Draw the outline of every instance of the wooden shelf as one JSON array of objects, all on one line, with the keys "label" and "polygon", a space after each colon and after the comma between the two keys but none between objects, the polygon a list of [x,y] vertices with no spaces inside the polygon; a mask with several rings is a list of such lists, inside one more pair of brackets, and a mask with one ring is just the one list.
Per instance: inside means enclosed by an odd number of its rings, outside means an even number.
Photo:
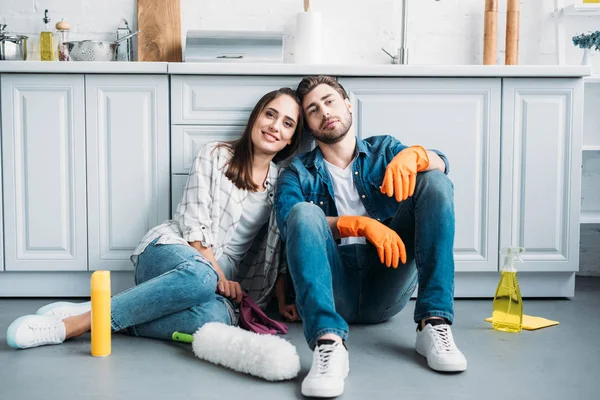
[{"label": "wooden shelf", "polygon": [[582,211],[580,215],[580,224],[591,224],[600,223],[600,212],[596,211],[590,212]]}]

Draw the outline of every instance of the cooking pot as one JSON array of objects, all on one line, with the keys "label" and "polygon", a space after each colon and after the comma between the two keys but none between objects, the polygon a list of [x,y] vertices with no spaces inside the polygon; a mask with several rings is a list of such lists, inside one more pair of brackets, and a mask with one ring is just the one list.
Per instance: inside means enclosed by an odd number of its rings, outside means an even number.
[{"label": "cooking pot", "polygon": [[15,34],[9,34],[6,30],[6,24],[0,24],[0,60],[27,60],[27,36]]}]

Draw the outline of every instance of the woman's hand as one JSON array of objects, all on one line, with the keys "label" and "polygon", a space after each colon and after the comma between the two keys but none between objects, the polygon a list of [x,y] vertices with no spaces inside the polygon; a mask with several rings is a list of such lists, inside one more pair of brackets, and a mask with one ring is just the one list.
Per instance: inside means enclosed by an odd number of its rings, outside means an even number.
[{"label": "woman's hand", "polygon": [[243,293],[240,284],[237,282],[228,280],[223,276],[219,281],[217,285],[217,292],[221,295],[232,300],[238,302],[236,303],[241,303]]},{"label": "woman's hand", "polygon": [[298,314],[296,305],[294,304],[279,304],[279,313],[288,321],[292,322],[300,320],[300,318]]}]

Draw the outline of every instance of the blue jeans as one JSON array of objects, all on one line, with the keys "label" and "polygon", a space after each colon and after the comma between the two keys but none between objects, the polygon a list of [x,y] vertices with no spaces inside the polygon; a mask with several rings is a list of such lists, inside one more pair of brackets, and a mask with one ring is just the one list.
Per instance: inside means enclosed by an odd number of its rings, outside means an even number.
[{"label": "blue jeans", "polygon": [[230,301],[215,293],[218,279],[218,275],[207,260],[196,250],[190,246],[174,244],[155,244],[156,239],[139,256],[135,274],[135,286],[113,297],[111,301],[111,324],[113,331],[126,330],[130,335],[169,340],[174,331],[192,334],[207,322],[220,322],[230,325],[234,324],[234,308]]},{"label": "blue jeans", "polygon": [[287,237],[286,245],[288,265],[296,293],[296,301],[299,313],[303,320],[305,337],[310,347],[314,348],[317,339],[327,333],[334,333],[346,340],[348,336],[348,323],[379,323],[387,320],[399,312],[406,306],[418,283],[419,287],[414,316],[415,323],[428,317],[439,316],[453,323],[454,271],[453,247],[455,223],[454,216],[453,185],[446,175],[438,171],[418,173],[414,195],[399,203],[395,216],[384,223],[399,234],[405,245],[407,253],[407,262],[395,269],[380,263],[376,249],[371,243],[339,246],[334,240],[324,213],[317,205],[304,202],[294,205],[286,219]]}]

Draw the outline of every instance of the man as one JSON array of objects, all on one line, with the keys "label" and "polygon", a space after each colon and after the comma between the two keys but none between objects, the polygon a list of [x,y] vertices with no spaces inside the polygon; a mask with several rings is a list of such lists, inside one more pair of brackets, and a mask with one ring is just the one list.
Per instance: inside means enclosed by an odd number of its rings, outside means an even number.
[{"label": "man", "polygon": [[447,176],[448,164],[444,155],[418,146],[407,147],[391,136],[377,136],[362,140],[355,137],[352,125],[352,106],[343,87],[331,76],[304,77],[297,89],[309,129],[317,144],[313,151],[296,157],[279,178],[275,202],[279,229],[286,244],[288,266],[296,293],[296,301],[308,344],[314,350],[312,366],[302,385],[302,395],[314,397],[333,397],[343,394],[345,376],[349,373],[348,353],[345,344],[348,334],[348,323],[381,323],[401,311],[408,302],[418,282],[418,290],[414,319],[417,324],[416,351],[427,358],[428,366],[437,371],[464,371],[467,366],[466,359],[455,345],[450,327],[453,321],[454,269],[453,253],[454,227],[453,185]]}]

